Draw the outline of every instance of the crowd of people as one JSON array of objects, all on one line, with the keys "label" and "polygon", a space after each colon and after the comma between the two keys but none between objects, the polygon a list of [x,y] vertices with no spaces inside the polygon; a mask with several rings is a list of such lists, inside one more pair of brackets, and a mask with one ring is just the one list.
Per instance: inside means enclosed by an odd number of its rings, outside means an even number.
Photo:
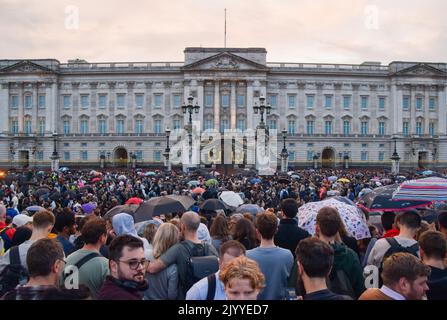
[{"label": "crowd of people", "polygon": [[[299,226],[298,209],[306,203],[320,201],[332,196],[344,197],[354,202],[362,196],[362,191],[396,183],[401,180],[386,170],[343,170],[322,169],[296,171],[288,175],[257,176],[254,172],[243,170],[228,175],[202,171],[185,174],[177,172],[109,171],[62,171],[54,172],[32,171],[7,175],[0,183],[0,294],[4,300],[96,299],[101,300],[311,300],[447,300],[447,206],[443,204],[397,212],[382,212],[374,223],[366,210],[360,211],[368,223],[370,237],[358,240],[348,232],[339,212],[332,206],[321,207],[316,213],[315,232],[311,233]],[[168,195],[187,196],[194,200],[189,209],[161,214],[154,212],[149,220],[137,224],[131,210],[121,210],[112,215],[107,214],[118,206],[131,207],[127,200],[137,198],[143,201]],[[247,204],[257,205],[262,210],[254,214],[250,212],[235,212],[234,208],[203,210],[200,204],[209,199],[217,199],[223,191],[233,191]],[[417,172],[406,172],[405,179],[418,178]]]}]

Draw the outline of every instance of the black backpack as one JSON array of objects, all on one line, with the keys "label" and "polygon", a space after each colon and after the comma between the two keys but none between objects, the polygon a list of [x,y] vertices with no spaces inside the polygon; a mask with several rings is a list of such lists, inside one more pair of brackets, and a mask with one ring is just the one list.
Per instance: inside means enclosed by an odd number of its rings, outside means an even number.
[{"label": "black backpack", "polygon": [[405,247],[399,244],[399,242],[393,237],[391,238],[385,238],[388,243],[390,247],[383,256],[382,265],[384,260],[393,254],[400,252],[409,253],[419,258],[418,254],[419,248],[418,242],[409,247]]},{"label": "black backpack", "polygon": [[19,251],[19,246],[14,246],[9,251],[10,264],[6,266],[3,270],[0,275],[0,297],[6,293],[16,288],[20,284],[25,284],[28,280],[28,271],[22,266]]},{"label": "black backpack", "polygon": [[180,283],[182,290],[185,294],[195,283],[204,278],[218,271],[219,267],[218,259],[215,255],[210,255],[209,245],[205,243],[203,244],[194,244],[194,248],[191,250],[189,246],[185,241],[180,243],[185,247],[189,254],[189,258],[187,262],[186,274],[182,277],[180,277]]},{"label": "black backpack", "polygon": [[393,237],[389,238],[385,238],[385,239],[391,247],[385,252],[379,270],[379,285],[381,286],[383,283],[381,276],[383,269],[383,264],[386,259],[387,258],[393,254],[396,253],[400,252],[409,253],[419,258],[418,253],[419,249],[419,245],[420,244],[416,243],[409,247],[405,247],[399,244],[399,242]]},{"label": "black backpack", "polygon": [[351,284],[351,282],[347,274],[342,270],[333,270],[330,274],[327,282],[328,286],[329,291],[330,290],[334,293],[341,295],[349,296],[353,298],[353,299],[357,299],[356,298],[355,292]]}]

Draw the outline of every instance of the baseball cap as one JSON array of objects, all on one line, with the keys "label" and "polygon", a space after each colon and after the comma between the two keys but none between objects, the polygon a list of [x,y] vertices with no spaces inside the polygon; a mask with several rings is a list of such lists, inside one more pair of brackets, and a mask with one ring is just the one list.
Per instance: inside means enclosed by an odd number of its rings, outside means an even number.
[{"label": "baseball cap", "polygon": [[24,225],[33,221],[33,218],[24,214],[18,214],[13,218],[12,223],[17,227],[19,227],[24,226]]}]

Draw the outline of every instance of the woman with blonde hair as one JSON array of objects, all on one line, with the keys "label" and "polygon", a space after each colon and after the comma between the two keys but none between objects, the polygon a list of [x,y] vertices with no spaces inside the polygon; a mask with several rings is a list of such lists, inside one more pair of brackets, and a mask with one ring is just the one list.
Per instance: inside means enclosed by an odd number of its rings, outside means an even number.
[{"label": "woman with blonde hair", "polygon": [[255,261],[243,256],[239,256],[227,264],[220,273],[219,277],[224,285],[224,289],[227,300],[256,300],[259,293],[264,288],[265,278],[258,265]]},{"label": "woman with blonde hair", "polygon": [[[155,274],[146,273],[146,278],[149,284],[150,282],[149,288],[144,292],[144,300],[174,300],[178,298],[179,288],[177,265],[172,263],[172,265],[160,272]],[[164,223],[156,231],[153,241],[153,255],[155,259],[157,259],[170,248],[179,242],[180,233],[177,227],[171,223]]]}]

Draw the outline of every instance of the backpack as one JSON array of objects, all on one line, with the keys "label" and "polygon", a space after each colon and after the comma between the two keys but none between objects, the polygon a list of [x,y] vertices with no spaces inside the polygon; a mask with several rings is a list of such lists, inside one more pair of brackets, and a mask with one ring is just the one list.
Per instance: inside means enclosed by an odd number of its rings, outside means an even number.
[{"label": "backpack", "polygon": [[351,283],[350,279],[344,271],[340,269],[341,270],[333,270],[329,276],[328,283],[328,289],[332,291],[334,293],[341,295],[349,296],[353,298],[354,299],[356,299],[356,295]]},{"label": "backpack", "polygon": [[207,243],[201,244],[195,244],[192,251],[186,242],[180,242],[185,247],[189,254],[189,259],[187,259],[187,264],[186,273],[183,278],[183,280],[180,276],[180,284],[184,293],[186,293],[195,283],[211,274],[217,272],[219,268],[218,258],[214,255],[210,255],[209,245]]},{"label": "backpack", "polygon": [[25,284],[28,280],[28,271],[23,267],[21,263],[19,251],[19,246],[14,246],[9,251],[10,264],[6,266],[3,270],[0,275],[0,297],[6,293],[16,288],[20,284]]},{"label": "backpack", "polygon": [[381,276],[383,269],[383,264],[386,259],[387,258],[393,254],[396,253],[400,252],[409,253],[419,258],[418,253],[419,249],[419,245],[420,244],[416,243],[409,247],[405,247],[399,244],[399,242],[393,237],[389,238],[385,238],[385,239],[391,247],[385,252],[379,270],[379,283],[380,287],[383,283],[383,281]]},{"label": "backpack", "polygon": [[405,247],[399,244],[399,242],[393,237],[391,238],[385,238],[385,239],[391,247],[385,252],[382,262],[382,265],[384,260],[393,254],[396,253],[400,252],[409,253],[419,258],[418,254],[419,248],[418,242],[409,247]]},{"label": "backpack", "polygon": [[206,301],[210,301],[214,300],[215,293],[216,289],[216,284],[217,280],[216,275],[217,274],[213,273],[212,274],[207,276],[208,285]]},{"label": "backpack", "polygon": [[[103,256],[102,255],[95,252],[91,252],[78,261],[77,263],[73,264],[77,269],[78,270],[86,263],[94,258],[99,257]],[[68,276],[72,274],[74,272],[67,272],[64,269],[63,276],[64,281]]]}]

